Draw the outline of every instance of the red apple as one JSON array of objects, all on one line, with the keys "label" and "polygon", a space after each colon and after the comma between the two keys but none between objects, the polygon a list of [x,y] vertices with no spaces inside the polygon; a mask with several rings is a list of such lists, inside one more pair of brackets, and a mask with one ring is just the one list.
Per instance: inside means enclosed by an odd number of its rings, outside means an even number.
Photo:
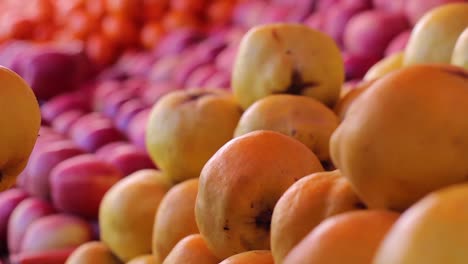
[{"label": "red apple", "polygon": [[[352,6],[363,10],[372,8],[373,6],[372,0],[340,0],[340,3],[347,6]],[[332,8],[334,7],[329,7]]]},{"label": "red apple", "polygon": [[168,54],[176,54],[181,52],[189,46],[203,39],[204,36],[205,35],[198,30],[187,28],[178,30],[166,34],[164,38],[159,42],[154,54],[158,60],[161,56],[165,56]]},{"label": "red apple", "polygon": [[92,100],[93,104],[93,109],[96,111],[102,111],[103,105],[103,104],[108,96],[114,92],[120,90],[121,86],[121,83],[117,81],[113,80],[108,80],[106,81],[100,82],[100,83],[96,85],[93,96]]},{"label": "red apple", "polygon": [[65,249],[78,246],[92,239],[92,230],[91,226],[87,221],[75,216],[64,214],[52,214],[40,218],[30,224],[24,235],[21,245],[21,252],[41,252],[51,250]]},{"label": "red apple", "polygon": [[137,91],[133,91],[129,89],[123,89],[121,90],[117,90],[112,93],[107,97],[103,103],[102,113],[106,116],[110,118],[114,118],[117,113],[121,105],[130,100],[136,97],[137,93]]},{"label": "red apple", "polygon": [[84,151],[73,142],[69,140],[64,140],[40,146],[31,156],[27,168],[28,177],[24,188],[32,195],[45,199],[50,199],[50,174],[52,170],[56,165],[65,160],[78,155],[84,154]]},{"label": "red apple", "polygon": [[9,264],[64,264],[68,258],[71,254],[77,247],[72,247],[70,248],[61,249],[53,250],[49,250],[37,252],[28,252],[11,255],[9,258]]},{"label": "red apple", "polygon": [[230,90],[231,82],[231,75],[227,72],[220,70],[214,74],[204,83],[204,87],[213,88],[219,88],[223,89]]},{"label": "red apple", "polygon": [[112,164],[121,171],[124,176],[129,175],[134,172],[143,169],[155,169],[156,167],[145,151],[139,149],[133,145],[129,143],[122,144],[121,142],[115,144],[113,143],[103,147],[96,152],[96,156],[109,163]]},{"label": "red apple", "polygon": [[65,112],[64,112],[59,115],[52,121],[51,125],[54,130],[64,135],[68,135],[70,130],[70,129],[77,120],[81,117],[87,113],[80,110],[70,110]]},{"label": "red apple", "polygon": [[347,24],[350,19],[355,15],[365,9],[358,5],[347,5],[340,3],[333,5],[325,11],[324,16],[325,16],[323,24],[323,32],[326,33],[334,39],[337,44],[341,47],[343,46],[343,35]]},{"label": "red apple", "polygon": [[64,112],[71,110],[80,110],[84,112],[90,111],[90,106],[89,99],[80,96],[75,93],[67,93],[53,98],[41,106],[41,114],[44,120],[50,123],[59,115]]},{"label": "red apple", "polygon": [[400,13],[405,11],[404,10],[405,2],[407,2],[407,0],[390,0],[392,1],[384,0],[373,0],[373,4],[376,9],[380,9],[385,11],[394,12]]},{"label": "red apple", "polygon": [[312,14],[307,18],[305,19],[304,24],[309,27],[315,30],[323,32],[324,31],[325,17],[326,19],[325,12],[327,11],[324,11],[320,12],[316,12]]},{"label": "red apple", "polygon": [[20,252],[21,246],[23,239],[25,233],[29,226],[35,221],[45,216],[55,213],[55,210],[50,203],[40,198],[31,197],[24,200],[14,209],[9,220],[8,225],[8,248],[10,254],[15,254]]},{"label": "red apple", "polygon": [[137,113],[131,120],[129,124],[128,128],[126,132],[128,137],[132,143],[140,149],[146,152],[146,126],[151,110],[151,108],[147,108]]},{"label": "red apple", "polygon": [[75,143],[81,148],[89,152],[93,152],[100,147],[108,143],[124,139],[123,134],[118,131],[113,124],[112,120],[98,113],[92,113],[83,116],[78,119],[73,125],[70,129],[70,136]]},{"label": "red apple", "polygon": [[171,54],[163,56],[154,63],[150,70],[148,77],[150,81],[155,82],[168,81],[172,80],[174,73],[178,67],[178,66],[184,55],[184,52],[179,54]]},{"label": "red apple", "polygon": [[195,88],[199,88],[203,87],[207,80],[217,72],[217,71],[216,67],[212,64],[206,64],[195,69],[189,76],[185,83],[185,86],[188,87]]},{"label": "red apple", "polygon": [[390,42],[385,51],[385,56],[388,56],[393,54],[397,52],[404,51],[405,48],[407,44],[411,34],[411,30],[408,30],[403,32],[398,35]]},{"label": "red apple", "polygon": [[354,54],[346,53],[346,51],[343,55],[343,60],[344,60],[346,80],[358,79],[362,79],[366,73],[374,64],[378,62],[380,58],[375,56],[363,56]]},{"label": "red apple", "polygon": [[97,218],[100,202],[107,190],[123,177],[122,173],[114,166],[97,158],[96,155],[86,154],[84,155],[76,156],[59,163],[52,171],[50,176],[51,192],[52,200],[55,207],[65,212],[77,214],[81,216],[93,219]]},{"label": "red apple", "polygon": [[439,6],[451,3],[462,2],[468,2],[465,0],[406,0],[405,3],[404,9],[405,13],[409,20],[411,24],[411,25],[415,25],[419,20],[422,16],[432,9],[433,9]]},{"label": "red apple", "polygon": [[146,89],[142,92],[141,96],[140,96],[147,106],[151,106],[155,103],[163,96],[166,94],[180,89],[175,83],[167,81],[164,81],[160,82],[155,82],[151,84],[148,85]]},{"label": "red apple", "polygon": [[239,44],[237,41],[236,43],[232,43],[228,45],[228,47],[223,50],[216,56],[215,61],[215,66],[220,69],[221,69],[230,73],[232,73],[233,63],[236,57]]},{"label": "red apple", "polygon": [[133,98],[126,102],[121,105],[115,117],[114,118],[114,122],[117,129],[122,132],[125,132],[128,126],[128,124],[131,119],[135,114],[144,109],[147,107],[145,101],[142,100],[144,99],[137,98]]},{"label": "red apple", "polygon": [[402,13],[396,13],[377,10],[373,10],[360,13],[350,19],[345,29],[344,36],[344,46],[347,52],[362,56],[377,56],[382,57],[386,48],[392,39],[399,34],[407,29],[409,25],[405,17]]},{"label": "red apple", "polygon": [[11,215],[13,211],[21,201],[25,200],[29,195],[23,190],[17,188],[13,188],[4,191],[0,193],[0,252],[4,252],[6,250],[7,246],[6,242],[7,240],[8,223]]}]

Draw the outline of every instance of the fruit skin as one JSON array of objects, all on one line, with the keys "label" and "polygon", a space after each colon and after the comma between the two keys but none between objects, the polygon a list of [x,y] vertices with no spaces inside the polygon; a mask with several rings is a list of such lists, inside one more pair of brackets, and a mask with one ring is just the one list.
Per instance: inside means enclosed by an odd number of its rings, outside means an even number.
[{"label": "fruit skin", "polygon": [[9,263],[14,264],[39,264],[37,263],[46,264],[63,264],[75,249],[75,247],[69,247],[71,248],[59,249],[55,249],[37,252],[24,252],[17,254],[11,255],[9,258]]},{"label": "fruit skin", "polygon": [[206,162],[218,149],[232,138],[234,130],[241,115],[241,111],[234,99],[229,93],[218,89],[192,89],[172,92],[161,98],[152,109],[146,129],[146,145],[151,158],[164,173],[175,183],[188,179],[199,177],[201,169]]},{"label": "fruit skin", "polygon": [[11,216],[15,208],[24,200],[29,196],[24,190],[17,188],[11,188],[0,193],[0,251],[3,251],[7,249],[7,243],[8,223]]},{"label": "fruit skin", "polygon": [[195,234],[199,233],[195,217],[195,204],[198,191],[198,186],[199,182],[198,178],[194,178],[182,182],[172,187],[161,200],[156,215],[153,227],[152,248],[152,252],[159,262],[162,262],[176,244],[183,238],[191,234]]},{"label": "fruit skin", "polygon": [[404,52],[398,52],[384,58],[372,66],[367,72],[363,79],[365,81],[367,81],[379,78],[395,70],[399,69],[404,66],[403,65],[404,57]]},{"label": "fruit skin", "polygon": [[120,261],[103,242],[97,241],[91,241],[83,244],[76,248],[66,260],[65,264],[80,264],[89,263],[110,264],[120,264],[124,263]]},{"label": "fruit skin", "polygon": [[220,260],[210,251],[204,238],[199,234],[193,234],[184,238],[178,242],[165,259],[161,264],[176,264],[180,263],[193,264],[218,264]]},{"label": "fruit skin", "polygon": [[459,121],[468,111],[465,107],[468,103],[468,74],[463,68],[447,65],[419,65],[409,66],[391,73],[375,82],[353,102],[347,112],[347,116],[333,134],[330,141],[330,151],[333,162],[349,180],[361,199],[371,208],[386,208],[403,211],[429,192],[442,187],[464,181],[468,169],[462,158],[468,154],[468,149],[464,143],[467,139],[468,124]]},{"label": "fruit skin", "polygon": [[459,264],[466,263],[467,257],[467,252],[460,246],[468,242],[467,237],[468,229],[466,225],[468,218],[468,212],[464,206],[467,202],[468,185],[465,183],[444,188],[436,191],[428,195],[419,201],[402,214],[402,215],[392,228],[380,246],[373,263],[379,264],[402,263],[400,264],[421,263],[433,264],[440,263],[448,263]]},{"label": "fruit skin", "polygon": [[64,214],[54,214],[52,215],[45,216],[33,222],[26,231],[21,246],[21,252],[38,252],[59,249],[64,249],[72,247],[76,247],[92,239],[92,232],[90,224],[86,221],[75,216]]},{"label": "fruit skin", "polygon": [[275,93],[285,93],[309,96],[315,98],[329,106],[333,106],[339,96],[341,86],[344,80],[344,71],[343,62],[339,49],[331,37],[303,25],[279,23],[254,27],[245,34],[241,41],[234,64],[231,85],[233,92],[241,107],[245,109],[259,99]]},{"label": "fruit skin", "polygon": [[10,254],[14,254],[19,253],[22,241],[25,233],[31,224],[42,217],[56,213],[56,211],[49,202],[39,198],[34,197],[30,197],[22,201],[13,211],[11,215],[8,223],[8,227],[7,240],[9,252]]},{"label": "fruit skin", "polygon": [[51,182],[51,196],[54,206],[58,209],[64,212],[73,213],[85,217],[93,219],[98,216],[99,206],[103,196],[111,187],[123,177],[122,173],[116,168],[110,164],[100,160],[92,154],[83,154],[68,159],[58,164],[51,172],[50,180]]},{"label": "fruit skin", "polygon": [[33,92],[26,82],[16,73],[0,65],[0,82],[2,87],[0,98],[0,104],[2,107],[0,118],[0,125],[3,129],[0,130],[0,165],[0,191],[4,191],[14,185],[17,177],[26,166],[28,160],[38,136],[41,120],[40,110],[38,102]]},{"label": "fruit skin", "polygon": [[354,88],[353,88],[343,96],[342,96],[333,109],[333,110],[342,122],[345,117],[347,113],[349,108],[354,101],[367,89],[376,81],[374,80],[370,81],[362,81],[356,84]]},{"label": "fruit skin", "polygon": [[372,260],[379,245],[400,215],[395,212],[384,210],[363,210],[348,212],[336,215],[325,220],[304,238],[288,255],[283,263],[286,264],[305,263],[316,264],[335,264],[346,263],[353,264],[372,263]]},{"label": "fruit skin", "polygon": [[204,167],[201,173],[198,193],[195,210],[196,219],[199,230],[206,240],[208,246],[219,259],[224,259],[232,255],[246,251],[261,249],[270,249],[270,225],[272,212],[277,201],[286,190],[298,179],[314,172],[323,171],[322,166],[315,154],[300,142],[290,137],[274,131],[262,130],[264,131],[255,131],[233,139],[216,152]]},{"label": "fruit skin", "polygon": [[404,5],[404,11],[412,25],[416,25],[422,18],[426,14],[430,12],[434,9],[438,7],[454,3],[465,2],[467,0],[406,0],[406,2]]},{"label": "fruit skin", "polygon": [[383,57],[386,48],[393,38],[408,28],[408,23],[403,13],[388,12],[380,10],[369,10],[358,14],[349,21],[345,29],[344,36],[344,46],[347,52],[366,57]]},{"label": "fruit skin", "polygon": [[61,162],[69,158],[86,153],[70,140],[63,140],[54,142],[40,146],[31,154],[27,168],[28,177],[24,188],[31,194],[47,200],[50,199],[50,174],[54,167]]},{"label": "fruit skin", "polygon": [[451,56],[451,64],[458,66],[463,67],[468,70],[468,26],[460,35],[457,40]]},{"label": "fruit skin", "polygon": [[317,172],[302,178],[293,184],[281,197],[274,208],[271,223],[271,250],[276,263],[282,263],[287,254],[310,232],[324,220],[334,215],[349,211],[362,209],[366,207],[360,200],[355,193],[346,178],[344,178],[338,170],[327,172]]},{"label": "fruit skin", "polygon": [[329,140],[331,135],[338,125],[338,118],[331,110],[319,101],[313,98],[302,96],[283,94],[271,95],[257,101],[253,104],[244,112],[239,121],[233,136],[237,137],[256,130],[272,130],[292,137],[298,140],[307,146],[322,161],[329,160]]},{"label": "fruit skin", "polygon": [[149,169],[138,171],[128,176],[117,183],[107,192],[102,200],[99,211],[99,223],[101,239],[121,260],[128,261],[135,257],[151,252],[152,234],[154,219],[161,200],[171,186],[167,178],[160,171]]},{"label": "fruit skin", "polygon": [[409,28],[408,30],[404,31],[399,34],[390,42],[385,50],[385,56],[387,57],[395,53],[402,52],[404,52],[405,49],[412,32]]},{"label": "fruit skin", "polygon": [[274,260],[272,255],[270,251],[268,250],[252,250],[254,251],[249,251],[237,254],[230,257],[226,259],[219,263],[220,264],[248,264],[252,263],[259,264],[274,264]]},{"label": "fruit skin", "polygon": [[450,63],[453,50],[458,37],[465,30],[468,25],[468,3],[452,3],[436,8],[427,13],[418,21],[413,30],[405,50],[405,54],[404,65],[408,65],[434,63]]},{"label": "fruit skin", "polygon": [[127,264],[157,264],[161,263],[161,261],[160,263],[154,255],[147,254],[149,255],[143,255],[135,258],[126,263]]}]

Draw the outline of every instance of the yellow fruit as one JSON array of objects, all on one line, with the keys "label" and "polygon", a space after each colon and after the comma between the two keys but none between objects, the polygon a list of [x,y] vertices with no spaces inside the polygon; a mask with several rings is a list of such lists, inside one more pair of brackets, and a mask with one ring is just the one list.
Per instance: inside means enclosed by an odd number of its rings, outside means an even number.
[{"label": "yellow fruit", "polygon": [[144,255],[137,257],[126,263],[129,264],[158,264],[162,262],[157,261],[157,259],[155,256],[151,255]]},{"label": "yellow fruit", "polygon": [[138,256],[151,253],[152,243],[152,232],[155,215],[161,200],[170,187],[169,182],[161,172],[151,169],[145,169],[133,173],[115,184],[105,195],[101,203],[99,213],[99,224],[101,235],[101,240],[108,245],[117,256],[124,261],[128,261]]},{"label": "yellow fruit", "polygon": [[[394,212],[383,210],[362,210],[339,214],[329,218],[324,221],[311,232],[288,254],[283,263],[286,264],[296,264],[300,263],[315,264],[371,264],[380,243],[398,218],[399,214]],[[392,262],[392,264],[401,264],[398,262]],[[414,264],[424,262],[414,262]]]},{"label": "yellow fruit", "polygon": [[378,62],[369,69],[363,79],[364,81],[368,81],[372,80],[377,79],[391,72],[401,68],[403,65],[404,56],[404,52],[397,52],[385,58]]},{"label": "yellow fruit", "polygon": [[243,113],[235,131],[235,137],[257,130],[272,130],[292,137],[300,141],[312,150],[320,160],[325,161],[329,159],[329,140],[332,133],[338,125],[338,119],[334,113],[322,103],[313,98],[293,95],[282,94],[268,96],[257,101]]},{"label": "yellow fruit", "polygon": [[251,29],[246,33],[241,41],[234,65],[231,86],[240,105],[245,109],[259,99],[272,94],[283,93],[311,96],[329,106],[334,105],[340,94],[341,86],[344,80],[344,65],[340,51],[333,39],[327,35],[303,25],[297,24],[278,23],[258,26]]},{"label": "yellow fruit", "polygon": [[342,177],[340,171],[336,170],[329,172],[318,172],[305,177],[299,180],[290,187],[277,202],[273,212],[271,224],[271,249],[276,263],[282,263],[285,257],[289,252],[293,248],[311,231],[326,218],[343,212],[365,208],[365,206],[355,194],[346,178]]},{"label": "yellow fruit", "polygon": [[187,180],[172,187],[163,198],[160,203],[155,219],[153,230],[153,238],[152,242],[153,254],[158,260],[162,261],[179,241],[183,238],[191,234],[199,233],[195,218],[195,203],[198,191],[199,178],[197,178]]},{"label": "yellow fruit", "polygon": [[330,142],[330,151],[333,162],[348,179],[363,202],[371,208],[384,208],[398,210],[404,210],[428,193],[448,185],[466,181],[468,166],[464,158],[468,156],[468,122],[464,122],[468,114],[468,72],[461,68],[449,65],[414,65],[398,70],[376,81],[352,103],[344,120],[332,135]]},{"label": "yellow fruit", "polygon": [[370,80],[372,81],[363,81],[358,84],[351,90],[339,99],[339,100],[333,109],[333,110],[340,120],[341,121],[344,119],[347,113],[349,108],[354,101],[367,89],[372,85],[375,80]]},{"label": "yellow fruit", "polygon": [[219,263],[220,264],[274,264],[274,261],[270,251],[268,250],[252,250],[254,251],[249,251],[237,254],[230,257],[226,259]]},{"label": "yellow fruit", "polygon": [[459,36],[457,40],[452,54],[451,61],[452,64],[462,67],[468,70],[468,25],[460,36]]},{"label": "yellow fruit", "polygon": [[170,93],[159,100],[153,108],[147,126],[146,143],[149,154],[158,167],[175,183],[188,179],[199,177],[201,169],[206,162],[219,148],[233,137],[233,133],[242,112],[230,93],[219,90],[183,90]]},{"label": "yellow fruit", "polygon": [[195,210],[196,219],[200,232],[204,237],[209,247],[220,260],[245,251],[256,250],[267,250],[270,246],[270,225],[272,212],[277,201],[281,196],[294,182],[311,173],[323,170],[318,158],[305,145],[294,139],[277,132],[265,130],[252,132],[236,138],[224,145],[207,163],[202,170]]},{"label": "yellow fruit", "polygon": [[37,138],[41,122],[41,117],[39,105],[33,92],[26,82],[18,75],[12,71],[4,67],[0,66],[0,130],[0,191],[6,190],[15,184],[17,176],[22,172],[26,165]]},{"label": "yellow fruit", "polygon": [[468,184],[461,184],[452,186],[439,190],[428,195],[404,212],[385,238],[379,249],[373,264],[413,264],[417,263],[432,264],[446,263],[455,264],[463,264],[468,263],[468,253],[463,245],[468,245],[468,209],[466,206],[468,203]]},{"label": "yellow fruit", "polygon": [[217,264],[221,261],[215,256],[213,254],[208,247],[203,237],[199,234],[192,234],[180,240],[165,259],[162,264]]},{"label": "yellow fruit", "polygon": [[65,264],[85,264],[89,263],[110,264],[123,264],[111,251],[105,244],[99,241],[92,241],[81,245],[75,250],[72,253],[66,260]]},{"label": "yellow fruit", "polygon": [[455,44],[459,36],[468,26],[468,3],[451,3],[433,9],[424,15],[416,24],[412,32],[405,50],[404,65],[422,64],[429,63],[450,63]]}]

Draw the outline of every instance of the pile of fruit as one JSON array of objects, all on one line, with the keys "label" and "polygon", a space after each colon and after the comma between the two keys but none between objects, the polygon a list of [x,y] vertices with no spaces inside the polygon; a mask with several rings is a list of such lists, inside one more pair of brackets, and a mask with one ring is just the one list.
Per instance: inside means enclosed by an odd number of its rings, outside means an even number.
[{"label": "pile of fruit", "polygon": [[[433,0],[381,1],[377,0],[215,1],[189,0],[155,1],[106,0],[98,1],[32,1],[32,5],[20,13],[18,1],[0,2],[16,21],[2,24],[0,54],[1,111],[0,156],[0,249],[5,263],[18,264],[124,264],[176,264],[183,263],[212,264],[274,263],[295,264],[336,263],[365,264],[468,263],[468,255],[462,246],[468,233],[468,195],[466,159],[468,155],[468,13],[468,1]],[[92,43],[96,35],[119,48]],[[97,19],[99,26],[90,27],[85,18]],[[128,22],[138,33],[129,37]],[[109,35],[110,23],[118,40]],[[54,32],[42,32],[50,26]]]}]

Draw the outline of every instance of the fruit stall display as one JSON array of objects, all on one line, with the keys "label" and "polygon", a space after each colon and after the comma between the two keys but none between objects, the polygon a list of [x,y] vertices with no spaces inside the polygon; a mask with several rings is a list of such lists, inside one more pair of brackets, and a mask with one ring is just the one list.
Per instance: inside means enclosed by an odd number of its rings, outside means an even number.
[{"label": "fruit stall display", "polygon": [[26,5],[19,0],[0,0],[0,124],[4,125],[0,131],[0,263],[21,264],[180,264],[185,263],[208,264],[317,264],[467,264],[468,254],[464,247],[468,233],[468,164],[468,39],[468,1],[464,0],[61,0],[32,0]]}]

